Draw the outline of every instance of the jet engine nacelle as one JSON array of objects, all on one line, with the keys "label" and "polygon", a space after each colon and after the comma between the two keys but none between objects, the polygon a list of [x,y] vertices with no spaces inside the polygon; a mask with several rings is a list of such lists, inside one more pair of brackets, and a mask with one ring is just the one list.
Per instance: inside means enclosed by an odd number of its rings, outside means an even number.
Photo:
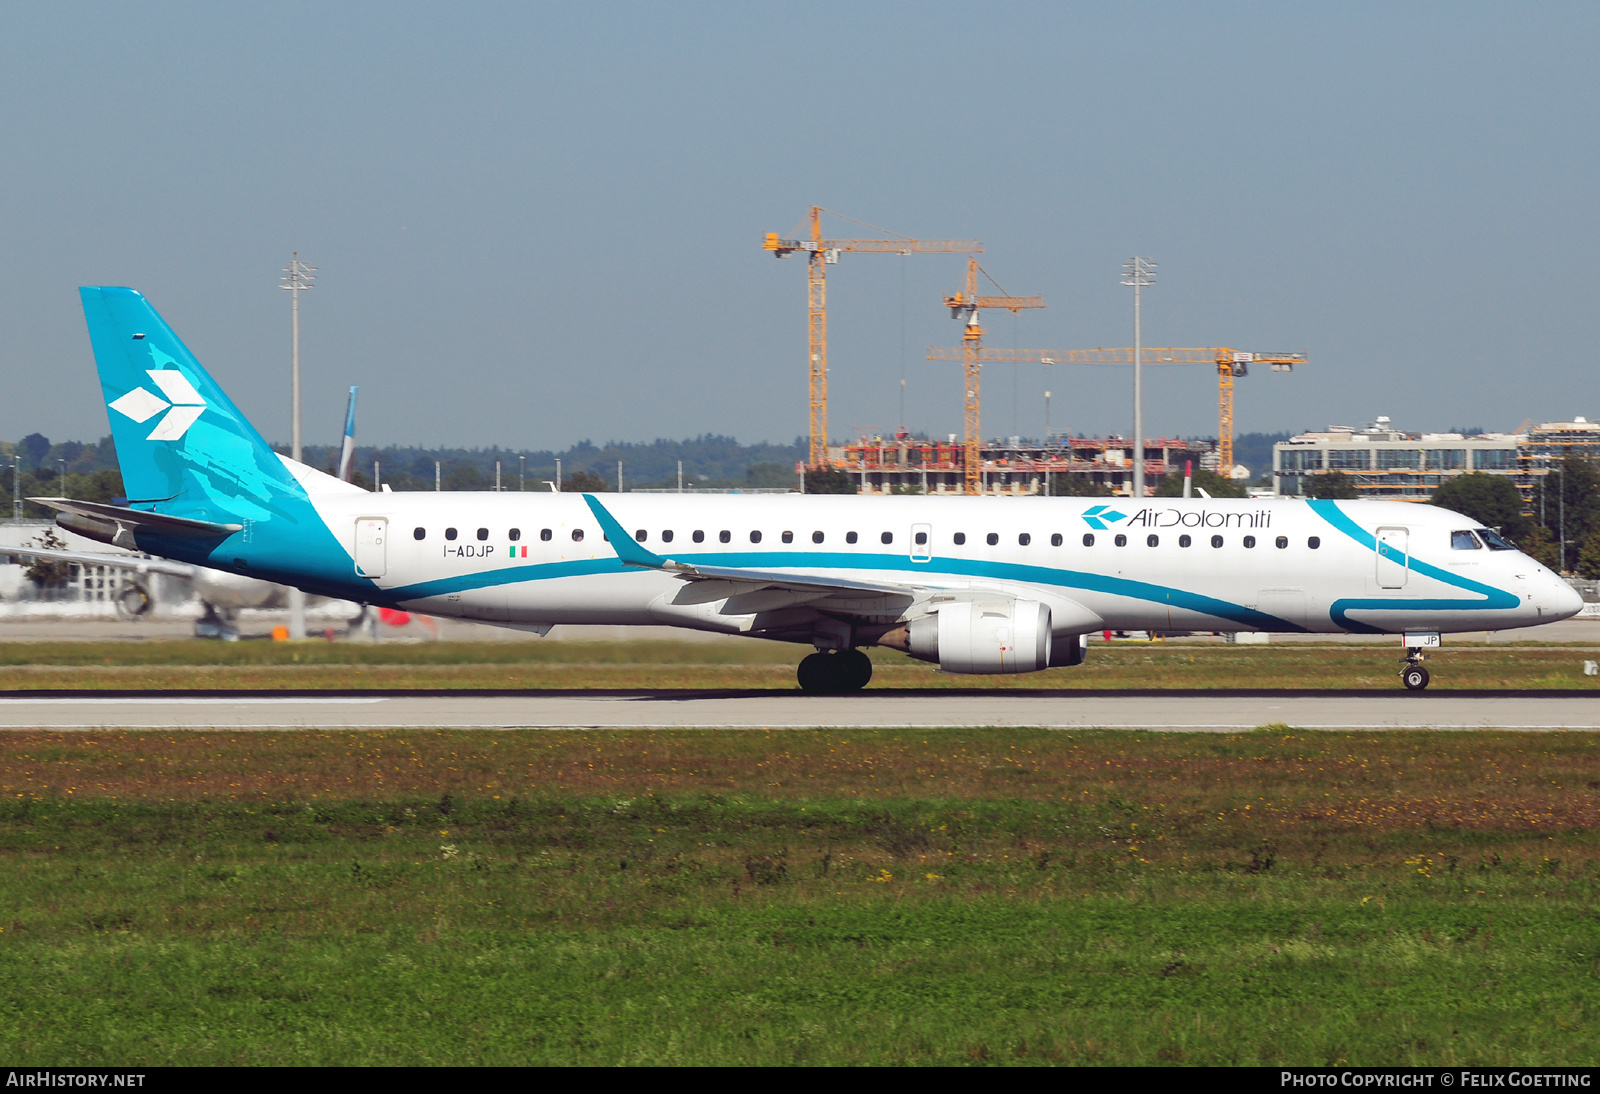
[{"label": "jet engine nacelle", "polygon": [[919,659],[938,663],[943,672],[971,674],[1021,673],[1041,670],[1051,665],[1051,609],[1041,602],[1026,600],[993,600],[956,603],[944,606],[935,613],[913,621],[908,628],[908,654]]},{"label": "jet engine nacelle", "polygon": [[199,569],[191,579],[195,592],[201,600],[216,607],[230,610],[279,607],[285,602],[285,590],[283,586],[259,579],[212,569]]}]

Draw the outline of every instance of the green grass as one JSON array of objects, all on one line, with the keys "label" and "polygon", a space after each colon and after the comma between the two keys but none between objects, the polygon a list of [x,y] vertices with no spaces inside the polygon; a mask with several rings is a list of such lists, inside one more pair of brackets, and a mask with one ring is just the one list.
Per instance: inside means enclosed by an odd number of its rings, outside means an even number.
[{"label": "green grass", "polygon": [[1299,734],[1282,728],[1237,736],[963,731],[559,733],[537,732],[12,734],[0,739],[0,1055],[19,1064],[813,1063],[1590,1064],[1598,1048],[1593,1011],[1600,985],[1600,740],[1587,734]]},{"label": "green grass", "polygon": [[[492,689],[793,689],[795,666],[808,649],[774,642],[457,642],[389,644],[158,641],[147,643],[0,643],[0,690],[75,689],[485,688]],[[1281,688],[1398,688],[1399,646],[1359,644],[1239,646],[1174,642],[1095,644],[1084,666],[1002,677],[951,675],[891,650],[873,649],[874,688],[956,689]],[[1474,645],[1465,639],[1429,659],[1434,688],[1600,689],[1600,677],[1583,676],[1583,662],[1596,656],[1590,647]]]}]

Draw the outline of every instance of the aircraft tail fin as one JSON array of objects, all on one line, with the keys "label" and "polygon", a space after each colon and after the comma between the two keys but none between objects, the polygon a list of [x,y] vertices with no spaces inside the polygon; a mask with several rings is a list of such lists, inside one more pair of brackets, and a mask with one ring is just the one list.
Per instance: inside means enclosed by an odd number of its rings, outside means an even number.
[{"label": "aircraft tail fin", "polygon": [[345,482],[351,482],[353,473],[353,462],[355,450],[355,415],[358,390],[357,386],[350,386],[343,438],[339,460],[337,477]]},{"label": "aircraft tail fin", "polygon": [[303,487],[167,324],[138,292],[124,287],[82,287],[80,293],[123,478],[131,507],[156,506],[163,512],[231,523],[231,518],[264,518],[307,497]]}]

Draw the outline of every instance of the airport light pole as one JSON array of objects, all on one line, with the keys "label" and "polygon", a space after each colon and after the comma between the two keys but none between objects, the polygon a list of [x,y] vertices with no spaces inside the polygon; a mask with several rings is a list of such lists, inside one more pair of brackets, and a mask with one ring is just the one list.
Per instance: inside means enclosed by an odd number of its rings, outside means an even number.
[{"label": "airport light pole", "polygon": [[1154,284],[1156,263],[1144,258],[1136,256],[1124,262],[1124,276],[1120,284],[1134,288],[1135,345],[1134,350],[1134,429],[1133,480],[1130,486],[1130,497],[1144,498],[1144,441],[1142,415],[1142,330],[1141,297],[1142,288]]},{"label": "airport light pole", "polygon": [[[285,268],[281,288],[291,293],[291,458],[297,462],[302,462],[300,357],[299,348],[299,295],[312,287],[316,268],[300,261],[294,251],[290,266]],[[306,638],[305,595],[302,589],[291,586],[287,592],[290,612],[289,635],[291,639],[302,640]]]},{"label": "airport light pole", "polygon": [[23,511],[23,505],[20,490],[20,456],[12,462],[13,480],[13,519],[18,522],[22,521]]},{"label": "airport light pole", "polygon": [[519,455],[519,492],[525,492],[525,465],[526,455]]}]

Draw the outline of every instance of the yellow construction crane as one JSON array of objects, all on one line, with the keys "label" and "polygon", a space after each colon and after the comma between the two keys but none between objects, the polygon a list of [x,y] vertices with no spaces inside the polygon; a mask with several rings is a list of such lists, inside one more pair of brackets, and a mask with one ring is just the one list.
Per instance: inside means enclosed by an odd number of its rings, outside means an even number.
[{"label": "yellow construction crane", "polygon": [[[861,225],[894,238],[826,239],[822,238],[820,218],[825,209],[815,206],[810,209],[811,239],[784,239],[774,232],[766,233],[763,249],[782,259],[802,250],[808,257],[810,413],[810,429],[808,466],[818,468],[827,463],[827,364],[825,266],[837,263],[842,252],[871,253],[982,253],[982,246],[976,239],[927,241],[906,238],[866,225]],[[829,212],[847,221],[852,218]]]},{"label": "yellow construction crane", "polygon": [[965,426],[963,467],[965,493],[975,495],[981,492],[981,460],[980,385],[981,361],[988,359],[981,345],[984,332],[979,320],[979,312],[986,308],[1000,308],[1016,312],[1045,306],[1041,296],[979,295],[977,275],[989,276],[974,259],[969,257],[965,291],[945,298],[943,303],[951,309],[952,318],[964,318],[963,344],[959,352],[965,366]]},{"label": "yellow construction crane", "polygon": [[[1251,353],[1216,347],[1192,348],[1144,347],[1142,352],[1145,364],[1214,364],[1217,369],[1219,385],[1219,471],[1225,476],[1233,465],[1234,422],[1233,413],[1233,385],[1235,379],[1246,376],[1250,364],[1268,364],[1274,372],[1291,372],[1295,364],[1305,364],[1308,359],[1306,353]],[[1034,362],[1046,364],[1132,364],[1134,355],[1133,348],[1081,350],[996,349],[982,350],[981,362]],[[964,348],[929,348],[929,360],[959,360],[964,358]]]}]

